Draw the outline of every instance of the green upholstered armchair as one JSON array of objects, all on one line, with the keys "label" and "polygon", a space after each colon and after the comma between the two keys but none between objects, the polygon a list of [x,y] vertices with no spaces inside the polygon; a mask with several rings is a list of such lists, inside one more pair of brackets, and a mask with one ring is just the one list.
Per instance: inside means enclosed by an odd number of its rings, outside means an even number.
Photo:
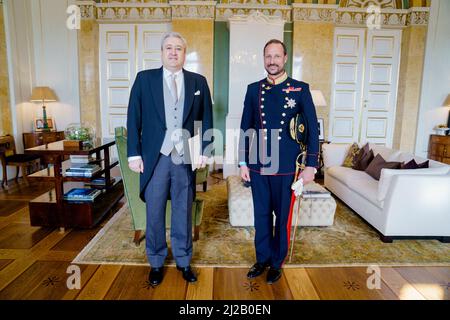
[{"label": "green upholstered armchair", "polygon": [[207,166],[204,168],[200,168],[196,170],[196,185],[201,184],[202,184],[203,188],[203,192],[206,192],[207,190],[207,179],[209,172],[209,165],[205,165]]},{"label": "green upholstered armchair", "polygon": [[[134,242],[138,246],[145,236],[146,220],[146,206],[139,196],[139,174],[134,172],[128,167],[127,148],[127,131],[125,127],[115,127],[115,140],[117,148],[120,168],[122,176],[125,192],[132,218],[132,226],[135,231]],[[192,211],[194,230],[194,241],[198,240],[199,236],[199,232],[203,211],[203,200],[195,199],[193,203]],[[171,215],[171,209],[170,200],[168,200],[166,211],[166,227],[170,227]],[[206,177],[202,170],[200,178],[202,178],[201,183],[205,183],[208,172],[206,170]]]}]

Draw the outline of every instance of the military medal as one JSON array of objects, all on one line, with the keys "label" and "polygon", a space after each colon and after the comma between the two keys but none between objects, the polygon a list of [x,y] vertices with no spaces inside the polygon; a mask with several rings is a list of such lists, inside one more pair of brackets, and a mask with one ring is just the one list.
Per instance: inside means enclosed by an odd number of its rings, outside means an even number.
[{"label": "military medal", "polygon": [[291,87],[289,87],[286,89],[281,90],[285,92],[288,94],[291,92],[298,92],[302,91],[302,88],[301,87],[297,88]]},{"label": "military medal", "polygon": [[296,101],[293,99],[288,99],[287,102],[287,106],[292,109],[293,108],[296,106]]}]

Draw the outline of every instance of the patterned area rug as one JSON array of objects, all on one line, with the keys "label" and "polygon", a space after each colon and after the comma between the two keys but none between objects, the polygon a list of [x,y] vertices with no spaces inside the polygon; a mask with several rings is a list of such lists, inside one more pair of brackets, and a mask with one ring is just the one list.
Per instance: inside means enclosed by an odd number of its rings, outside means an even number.
[{"label": "patterned area rug", "polygon": [[[286,261],[285,267],[350,266],[365,266],[369,265],[390,266],[423,265],[450,266],[450,244],[444,244],[434,240],[403,240],[388,244],[381,242],[377,233],[356,214],[338,199],[334,225],[330,227],[303,227],[298,230],[291,262]],[[232,227],[229,223],[227,205],[227,192],[225,184],[214,185],[205,193],[198,193],[197,196],[205,201],[204,214],[200,231],[200,240],[194,242],[194,255],[191,262],[195,266],[249,267],[255,260],[253,227]],[[148,265],[145,253],[145,240],[136,248],[132,241],[134,233],[131,227],[131,219],[128,207],[124,205],[72,262],[79,264],[115,264]],[[175,265],[169,250],[169,254],[166,265]]]}]

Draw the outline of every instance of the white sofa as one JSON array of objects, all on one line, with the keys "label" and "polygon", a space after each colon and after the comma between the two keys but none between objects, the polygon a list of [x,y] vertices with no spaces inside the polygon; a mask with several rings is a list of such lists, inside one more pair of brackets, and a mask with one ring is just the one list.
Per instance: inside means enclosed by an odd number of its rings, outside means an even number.
[{"label": "white sofa", "polygon": [[[323,144],[323,151],[325,186],[327,188],[357,213],[381,234],[381,241],[390,242],[394,239],[411,238],[433,238],[445,242],[450,242],[450,166],[430,160],[430,169],[404,170],[382,169],[380,181],[374,179],[366,173],[342,166],[351,144]],[[369,145],[375,155],[380,154],[387,161],[407,162],[414,158],[418,164],[427,160],[410,154],[375,145]]]}]

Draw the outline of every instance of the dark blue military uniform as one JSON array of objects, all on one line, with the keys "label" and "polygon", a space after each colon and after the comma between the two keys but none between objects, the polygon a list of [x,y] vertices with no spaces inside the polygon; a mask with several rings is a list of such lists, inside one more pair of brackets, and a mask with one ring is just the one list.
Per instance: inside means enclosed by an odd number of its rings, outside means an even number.
[{"label": "dark blue military uniform", "polygon": [[[289,121],[298,113],[303,111],[308,126],[306,166],[317,167],[319,148],[317,117],[308,84],[283,76],[274,82],[268,79],[250,84],[247,89],[241,123],[241,129],[248,134],[241,134],[239,156],[240,165],[246,164],[250,171],[251,184],[254,207],[256,257],[258,263],[268,263],[277,268],[281,267],[288,251],[290,234],[292,206],[295,198],[292,193],[291,186],[294,181],[296,169],[296,160],[301,151],[300,145],[290,137],[289,128]],[[275,234],[273,230],[273,216],[271,212],[275,212],[276,219]],[[253,136],[247,133],[252,130],[257,130]]]}]

